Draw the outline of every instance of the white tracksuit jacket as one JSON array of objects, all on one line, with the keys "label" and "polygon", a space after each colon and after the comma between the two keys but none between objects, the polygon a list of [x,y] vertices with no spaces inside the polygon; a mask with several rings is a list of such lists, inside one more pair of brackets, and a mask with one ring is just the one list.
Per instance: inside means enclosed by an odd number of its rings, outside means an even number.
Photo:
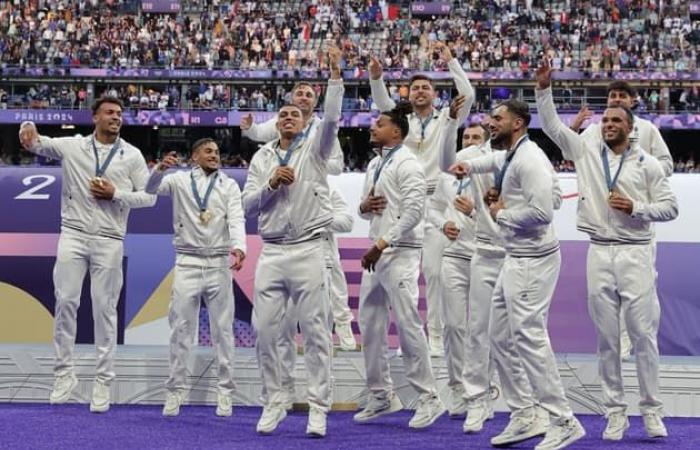
[{"label": "white tracksuit jacket", "polygon": [[341,103],[344,90],[342,80],[332,80],[328,82],[325,104],[325,114],[316,132],[309,135],[291,157],[289,164],[295,171],[295,182],[288,186],[284,185],[275,190],[270,188],[269,180],[278,166],[277,156],[274,149],[278,141],[269,142],[259,149],[252,159],[248,173],[248,177],[243,193],[243,203],[246,214],[256,214],[258,218],[258,227],[261,238],[266,242],[293,242],[307,239],[313,234],[325,229],[332,221],[327,180],[328,162],[337,134]]},{"label": "white tracksuit jacket", "polygon": [[[61,221],[62,229],[69,229],[116,239],[124,239],[130,208],[150,207],[155,203],[156,197],[143,192],[148,176],[148,171],[144,158],[139,149],[120,138],[119,149],[103,176],[115,185],[116,190],[111,201],[95,199],[90,192],[89,180],[95,176],[95,161],[93,147],[93,135],[85,136],[78,135],[74,137],[50,138],[42,135],[30,151],[39,155],[62,160],[63,179],[61,197]],[[102,165],[113,145],[103,145],[94,140]]]},{"label": "white tracksuit jacket", "polygon": [[[253,123],[249,129],[242,131],[242,136],[247,137],[253,141],[266,143],[279,138],[279,134],[276,126],[278,119],[278,115],[261,124],[257,124]],[[327,163],[328,173],[331,175],[338,175],[342,173],[345,166],[343,153],[339,141],[336,137],[332,145],[331,155]],[[322,120],[319,116],[314,114],[305,128],[304,133],[307,133],[308,139],[313,139],[313,134],[317,131]]]},{"label": "white tracksuit jacket", "polygon": [[[358,210],[360,217],[370,221],[369,237],[375,242],[381,238],[392,247],[402,247],[421,248],[423,237],[423,227],[418,225],[422,225],[425,205],[425,180],[423,170],[418,160],[406,146],[402,145],[385,164],[374,190],[374,195],[386,197],[387,207],[380,215],[368,213],[364,214]],[[375,172],[389,149],[382,149],[382,156],[377,156],[371,160],[368,166],[361,198],[366,198],[371,190]]]},{"label": "white tracksuit jacket", "polygon": [[[241,202],[241,193],[237,183],[220,170],[207,176],[201,168],[196,167],[189,171],[179,171],[168,175],[155,169],[151,173],[145,191],[152,194],[167,195],[173,197],[173,218],[174,238],[173,243],[179,259],[189,255],[200,257],[210,257],[223,256],[226,263],[230,250],[237,249],[246,252],[245,222]],[[191,173],[201,196],[205,192],[214,173],[219,173],[206,207],[214,214],[208,225],[201,224],[199,217],[200,212],[191,187]]]},{"label": "white tracksuit jacket", "polygon": [[[441,111],[434,110],[432,117],[426,124],[424,131],[420,118],[414,113],[409,116],[409,133],[404,140],[404,145],[414,153],[423,167],[429,194],[435,189],[440,171],[439,162],[440,148],[446,123],[449,118],[449,107],[444,107]],[[467,77],[458,60],[454,58],[448,64],[449,71],[453,78],[459,94],[466,96],[465,106],[459,111],[457,121],[461,124],[469,113],[474,100],[474,91]],[[376,80],[370,80],[371,95],[380,111],[389,111],[397,105],[390,97],[383,78]]]},{"label": "white tracksuit jacket", "polygon": [[633,201],[634,207],[631,215],[610,208],[607,201],[609,194],[601,158],[602,151],[607,151],[611,174],[615,173],[620,162],[620,157],[601,146],[594,145],[566,127],[558,117],[551,95],[551,89],[536,90],[538,110],[542,117],[544,131],[561,149],[565,158],[576,163],[579,194],[577,229],[588,234],[593,242],[646,243],[651,241],[653,233],[650,225],[651,221],[666,221],[674,219],[678,213],[677,203],[661,165],[657,159],[634,144],[626,158],[615,188],[620,193]]}]

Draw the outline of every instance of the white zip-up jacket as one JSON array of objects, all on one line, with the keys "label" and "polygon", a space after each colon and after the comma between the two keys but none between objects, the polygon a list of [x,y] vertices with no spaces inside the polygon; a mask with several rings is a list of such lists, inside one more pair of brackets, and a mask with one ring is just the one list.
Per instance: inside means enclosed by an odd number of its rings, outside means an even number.
[{"label": "white zip-up jacket", "polygon": [[[403,144],[414,153],[423,167],[429,195],[434,191],[440,171],[439,162],[440,146],[442,141],[446,123],[449,118],[449,107],[444,107],[441,111],[433,110],[431,120],[423,119],[426,124],[424,131],[421,119],[414,113],[409,116],[409,132]],[[455,57],[448,64],[449,71],[453,77],[458,92],[466,97],[465,105],[458,113],[457,121],[461,124],[466,118],[472,106],[474,99],[474,91],[464,71]],[[371,95],[380,111],[389,111],[397,105],[391,98],[384,82],[383,78],[375,80],[370,79]]]},{"label": "white zip-up jacket", "polygon": [[[502,182],[501,197],[506,207],[496,214],[496,222],[505,243],[506,252],[515,257],[542,257],[559,250],[559,243],[552,224],[554,207],[554,170],[548,158],[537,144],[523,136],[512,148],[516,149]],[[489,173],[501,170],[512,150],[507,152],[497,152],[469,161],[472,173]]]},{"label": "white zip-up jacket", "polygon": [[669,221],[675,219],[678,214],[677,200],[658,160],[644,151],[637,145],[632,145],[625,159],[614,189],[633,201],[633,211],[631,215],[611,208],[608,203],[609,192],[603,166],[602,151],[607,152],[611,178],[616,173],[623,157],[614,153],[603,144],[597,145],[577,134],[562,123],[557,114],[550,89],[536,90],[537,109],[543,124],[543,130],[561,150],[565,158],[574,161],[576,167],[579,195],[577,229],[590,235],[592,242],[641,244],[650,242],[653,234],[650,223],[656,221]]},{"label": "white zip-up jacket", "polygon": [[[236,249],[246,252],[245,221],[241,201],[241,193],[237,183],[220,170],[208,175],[199,166],[190,170],[178,171],[167,175],[155,169],[151,173],[146,186],[147,193],[173,197],[173,220],[174,236],[173,243],[180,263],[184,262],[181,256],[210,257],[220,257],[222,265],[227,262],[230,251]],[[212,213],[212,218],[207,225],[200,223],[200,210],[193,193],[191,181],[193,176],[201,199],[203,198],[211,180],[218,172],[218,176],[207,203],[207,210]]]},{"label": "white zip-up jacket", "polygon": [[330,79],[328,83],[324,107],[324,116],[316,133],[307,136],[293,153],[288,164],[295,170],[295,181],[290,185],[281,185],[276,189],[270,188],[269,181],[279,164],[277,153],[286,154],[283,150],[277,149],[278,141],[270,142],[259,149],[252,158],[243,192],[243,204],[246,215],[258,215],[258,231],[264,242],[277,243],[293,243],[307,240],[327,227],[333,220],[329,199],[328,172],[327,163],[330,157],[333,141],[337,138],[338,124],[341,114],[341,104],[344,91],[342,80]]},{"label": "white zip-up jacket", "polygon": [[[492,249],[493,247],[505,248],[506,244],[503,237],[501,227],[494,221],[486,204],[484,198],[489,189],[495,186],[495,173],[471,173],[469,176],[472,181],[469,187],[474,201],[476,217],[476,246]],[[456,135],[459,124],[456,120],[450,119],[447,124],[448,128],[444,138],[441,152],[440,167],[445,173],[456,161],[465,161],[500,154],[496,159],[505,161],[507,152],[502,150],[491,150],[490,140],[479,146],[471,146],[455,153],[456,145]],[[562,193],[560,184],[556,173],[550,163],[552,184],[552,203],[555,210],[560,209],[562,202]]]},{"label": "white zip-up jacket", "polygon": [[[674,168],[673,161],[670,151],[658,129],[653,123],[645,119],[635,116],[633,130],[630,136],[631,143],[639,145],[643,150],[656,158],[662,166],[665,176],[671,176]],[[588,126],[580,135],[585,139],[595,148],[599,148],[603,144],[601,123],[595,123]]]},{"label": "white zip-up jacket", "polygon": [[[260,124],[253,123],[249,129],[241,131],[243,136],[257,142],[269,142],[279,138],[279,133],[276,126],[279,117],[276,114],[274,117]],[[328,171],[330,175],[338,175],[343,173],[345,166],[344,157],[340,143],[337,136],[332,145],[331,155],[327,163]],[[307,129],[304,130],[310,140],[313,136],[317,131],[322,119],[318,115],[314,114],[307,125]]]},{"label": "white zip-up jacket", "polygon": [[[381,214],[363,213],[358,210],[360,217],[370,221],[369,237],[375,242],[382,239],[392,247],[400,247],[421,248],[424,234],[423,225],[423,220],[425,212],[426,190],[426,184],[422,166],[414,154],[406,146],[402,145],[399,149],[394,152],[386,163],[374,188],[374,195],[385,197],[387,202],[386,207]],[[382,149],[382,156],[377,156],[371,160],[368,166],[362,193],[362,200],[367,197],[373,185],[375,172],[388,153],[389,149]]]},{"label": "white zip-up jacket", "polygon": [[330,201],[332,209],[332,221],[323,233],[324,244],[326,255],[326,262],[328,267],[335,263],[340,263],[339,252],[336,233],[346,233],[351,232],[354,224],[354,217],[350,214],[348,206],[342,195],[337,189],[331,188],[330,193]]},{"label": "white zip-up jacket", "polygon": [[[77,135],[73,137],[52,138],[41,135],[30,151],[36,154],[54,159],[60,159],[62,167],[61,216],[62,230],[68,229],[121,240],[125,236],[129,212],[131,208],[149,207],[155,205],[156,197],[143,192],[148,176],[148,169],[144,158],[139,149],[120,138],[119,149],[102,177],[114,183],[116,189],[112,200],[97,200],[90,192],[90,179],[96,176],[96,164],[93,147],[93,135],[85,136]],[[94,140],[102,166],[114,144],[104,145]]]},{"label": "white zip-up jacket", "polygon": [[442,230],[445,224],[449,221],[453,222],[460,231],[457,239],[448,241],[443,252],[443,256],[470,259],[474,253],[476,224],[475,219],[475,211],[469,216],[457,210],[453,204],[458,194],[460,183],[464,186],[459,195],[463,197],[471,197],[470,185],[472,181],[469,177],[459,180],[454,176],[443,173],[439,177],[435,192],[428,201],[427,219],[437,228]]}]

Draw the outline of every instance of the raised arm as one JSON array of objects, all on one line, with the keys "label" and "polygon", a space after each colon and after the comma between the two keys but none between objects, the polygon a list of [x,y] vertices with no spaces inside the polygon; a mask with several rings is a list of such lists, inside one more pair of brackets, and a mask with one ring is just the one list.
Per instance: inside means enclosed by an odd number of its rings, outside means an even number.
[{"label": "raised arm", "polygon": [[582,157],[585,151],[585,141],[579,134],[571,129],[562,122],[557,113],[554,103],[551,88],[551,76],[552,70],[548,62],[545,58],[536,73],[537,83],[537,88],[535,92],[538,114],[545,134],[560,148],[565,159],[575,161]]},{"label": "raised arm", "polygon": [[664,172],[660,162],[652,157],[649,160],[645,168],[648,188],[649,203],[634,201],[631,216],[650,222],[663,222],[673,220],[679,215],[677,200],[675,195],[671,189],[669,181]]},{"label": "raised arm", "polygon": [[400,219],[391,227],[385,236],[382,236],[382,240],[390,245],[397,244],[405,234],[417,226],[419,226],[424,215],[425,201],[427,186],[422,166],[415,160],[407,160],[400,163],[399,172],[399,179],[401,198],[399,209],[401,213]]},{"label": "raised arm", "polygon": [[391,98],[384,82],[382,73],[383,71],[381,64],[375,56],[371,56],[369,67],[370,79],[370,86],[372,99],[381,112],[389,111],[396,107],[396,103]]},{"label": "raised arm", "polygon": [[332,209],[333,220],[329,227],[329,231],[336,233],[346,233],[352,231],[354,223],[354,218],[349,212],[347,203],[340,192],[335,189],[330,189],[330,198]]},{"label": "raised arm", "polygon": [[518,208],[509,208],[507,204],[505,209],[501,209],[496,216],[496,221],[500,225],[515,229],[527,229],[533,226],[550,224],[553,219],[553,180],[550,168],[545,165],[543,159],[547,157],[542,153],[541,158],[521,159],[521,165],[517,169],[521,177],[521,187],[527,201],[526,205]]},{"label": "raised arm", "polygon": [[28,151],[36,154],[54,159],[62,159],[67,151],[74,149],[82,144],[82,137],[72,137],[52,138],[45,136],[39,135],[35,123],[27,121],[21,124],[19,133],[20,143],[23,148]]},{"label": "raised arm", "polygon": [[332,47],[329,51],[329,57],[331,68],[331,78],[329,79],[324,102],[324,116],[314,137],[314,141],[312,145],[312,154],[319,155],[320,159],[327,162],[329,160],[334,147],[334,141],[337,140],[337,136],[341,115],[342,101],[344,93],[343,81],[341,77],[339,62],[341,55],[340,49]]},{"label": "raised arm", "polygon": [[165,175],[168,170],[177,165],[178,161],[176,152],[169,152],[159,164],[154,167],[149,176],[144,189],[146,193],[153,195],[160,195],[167,196],[172,195],[172,189],[174,180],[173,175]]},{"label": "raised arm", "polygon": [[[242,136],[250,139],[256,142],[262,142],[266,143],[275,139],[278,137],[278,131],[276,127],[277,117],[276,115],[272,118],[260,124],[257,124],[252,121],[252,115],[250,114],[241,121]],[[248,122],[250,122],[248,128],[244,128]]]},{"label": "raised arm", "polygon": [[230,249],[234,250],[238,249],[245,254],[247,250],[246,241],[245,219],[243,211],[240,188],[235,180],[230,179],[228,189],[228,197],[227,211],[228,227],[230,239]]},{"label": "raised arm", "polygon": [[442,141],[439,148],[439,163],[441,171],[445,172],[449,172],[449,168],[456,162],[457,142],[457,136],[459,127],[461,123],[458,118],[459,112],[463,107],[463,104],[467,101],[465,96],[460,95],[451,102],[449,115],[445,126],[446,128],[442,134]]},{"label": "raised arm", "polygon": [[456,118],[459,125],[463,124],[473,105],[475,96],[474,91],[465,72],[456,58],[454,58],[448,46],[441,42],[436,45],[436,49],[440,52],[442,59],[446,62],[455,83],[459,95],[464,96],[465,100],[458,111]]}]

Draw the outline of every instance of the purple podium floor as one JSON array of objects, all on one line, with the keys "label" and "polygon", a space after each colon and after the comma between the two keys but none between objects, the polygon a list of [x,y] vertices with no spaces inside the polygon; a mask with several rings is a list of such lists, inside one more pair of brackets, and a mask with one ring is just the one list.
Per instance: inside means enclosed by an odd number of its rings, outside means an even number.
[{"label": "purple podium floor", "polygon": [[[114,405],[106,415],[91,414],[87,405],[75,404],[56,406],[32,404],[0,404],[0,448],[18,449],[61,448],[130,448],[204,448],[287,449],[324,448],[357,450],[395,448],[438,449],[457,448],[490,449],[489,438],[503,429],[508,420],[508,414],[498,413],[494,419],[487,422],[483,432],[475,435],[466,435],[461,432],[462,421],[441,417],[432,427],[425,430],[410,430],[407,424],[413,412],[405,411],[383,417],[370,424],[358,425],[352,422],[352,413],[340,412],[330,414],[328,424],[328,436],[324,439],[309,439],[304,434],[307,417],[305,413],[291,413],[272,436],[260,436],[255,433],[255,427],[261,408],[247,407],[236,407],[232,418],[215,417],[213,407],[183,406],[179,418],[165,418],[160,415],[160,407]],[[669,418],[665,420],[670,437],[665,439],[647,439],[640,417],[631,417],[632,425],[624,440],[618,443],[605,442],[600,437],[606,421],[600,416],[581,415],[579,417],[587,431],[587,436],[569,448],[576,449],[671,449],[675,450],[700,449],[700,419],[682,418]],[[531,449],[540,441],[539,437],[508,448]]]}]

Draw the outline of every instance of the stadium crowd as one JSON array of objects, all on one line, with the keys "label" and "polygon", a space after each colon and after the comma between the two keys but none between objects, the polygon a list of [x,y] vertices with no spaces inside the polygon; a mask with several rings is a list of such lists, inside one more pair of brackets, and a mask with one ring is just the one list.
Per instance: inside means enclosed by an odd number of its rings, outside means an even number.
[{"label": "stadium crowd", "polygon": [[320,50],[325,42],[334,41],[342,45],[346,55],[342,65],[347,69],[366,70],[370,54],[381,55],[385,67],[427,70],[444,70],[438,57],[431,52],[431,43],[436,40],[449,42],[455,55],[466,70],[512,69],[528,72],[545,51],[551,57],[554,68],[592,71],[634,70],[696,71],[700,55],[700,21],[690,19],[689,2],[680,0],[480,0],[455,2],[450,17],[409,17],[407,10],[382,0],[299,0],[266,2],[206,0],[183,0],[185,14],[174,15],[142,13],[136,0],[48,0],[0,1],[0,63],[4,65],[34,66],[165,67],[223,67],[247,69],[316,69],[327,67]]}]

